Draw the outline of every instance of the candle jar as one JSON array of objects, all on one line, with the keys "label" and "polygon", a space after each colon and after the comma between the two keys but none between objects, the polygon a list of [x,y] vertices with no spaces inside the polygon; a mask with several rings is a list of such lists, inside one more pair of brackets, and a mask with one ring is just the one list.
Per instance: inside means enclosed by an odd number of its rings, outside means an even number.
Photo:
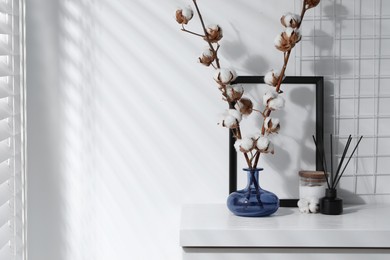
[{"label": "candle jar", "polygon": [[319,213],[319,200],[325,196],[325,192],[327,185],[326,177],[323,171],[300,171],[299,174],[300,181],[299,182],[299,199],[298,206],[301,212],[306,213]]}]

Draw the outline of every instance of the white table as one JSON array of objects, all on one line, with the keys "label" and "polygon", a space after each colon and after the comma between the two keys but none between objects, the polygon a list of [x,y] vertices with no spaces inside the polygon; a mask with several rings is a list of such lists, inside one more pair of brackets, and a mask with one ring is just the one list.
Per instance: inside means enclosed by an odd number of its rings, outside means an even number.
[{"label": "white table", "polygon": [[337,256],[333,259],[385,259],[390,260],[390,205],[379,204],[373,205],[353,205],[345,206],[343,215],[331,216],[319,214],[300,214],[297,208],[281,208],[272,216],[261,218],[246,218],[234,216],[223,204],[201,204],[183,206],[180,236],[180,243],[183,248],[183,260],[220,260],[289,259],[301,259],[305,257],[309,259],[326,259]]}]

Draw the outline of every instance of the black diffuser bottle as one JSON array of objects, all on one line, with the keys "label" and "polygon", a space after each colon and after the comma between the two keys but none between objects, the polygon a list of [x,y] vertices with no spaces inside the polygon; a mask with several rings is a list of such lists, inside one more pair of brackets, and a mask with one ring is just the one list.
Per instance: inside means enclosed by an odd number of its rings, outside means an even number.
[{"label": "black diffuser bottle", "polygon": [[[348,139],[335,174],[333,172],[333,139],[331,134],[330,137],[330,141],[331,163],[331,173],[326,175],[327,184],[328,188],[327,188],[325,193],[325,197],[320,199],[320,213],[328,215],[338,215],[342,214],[343,210],[343,200],[337,197],[337,190],[336,188],[340,179],[344,172],[349,162],[357,148],[363,136],[361,136],[356,145],[344,167],[340,173],[340,171],[347,153],[350,144],[352,140],[351,134]],[[316,145],[317,150],[322,162],[325,172],[327,172],[325,153],[323,147],[318,147],[317,143],[313,135],[313,139]]]},{"label": "black diffuser bottle", "polygon": [[343,201],[342,199],[337,197],[337,191],[334,187],[333,189],[326,189],[325,197],[321,198],[320,201],[320,211],[322,214],[331,215],[338,215],[342,214],[343,210]]}]

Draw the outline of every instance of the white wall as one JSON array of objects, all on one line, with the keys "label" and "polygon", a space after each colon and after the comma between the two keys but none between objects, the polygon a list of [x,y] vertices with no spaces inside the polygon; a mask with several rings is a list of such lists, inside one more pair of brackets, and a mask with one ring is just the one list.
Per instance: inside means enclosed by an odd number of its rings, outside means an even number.
[{"label": "white wall", "polygon": [[[181,32],[173,17],[176,6],[191,3],[187,0],[146,1],[134,0],[105,1],[101,0],[28,0],[27,5],[27,62],[28,144],[29,252],[30,260],[126,259],[181,259],[179,243],[180,208],[183,203],[224,203],[227,195],[228,179],[227,130],[217,126],[218,116],[226,108],[212,79],[212,70],[197,63],[197,58],[205,44],[202,40]],[[280,68],[282,61],[281,55],[273,46],[273,39],[281,29],[279,18],[284,12],[294,10],[294,0],[254,1],[198,0],[207,23],[218,23],[225,29],[221,50],[223,66],[234,66],[240,75],[261,75],[271,68]],[[296,75],[294,56],[289,64],[288,75]],[[199,32],[199,24],[196,20],[189,28]]]},{"label": "white wall", "polygon": [[[31,260],[100,259],[180,259],[181,251],[178,241],[181,205],[185,203],[224,202],[227,195],[228,179],[227,130],[217,126],[218,115],[226,108],[212,80],[212,71],[197,63],[197,58],[205,43],[201,40],[181,32],[173,17],[175,8],[190,1],[98,1],[57,1],[27,0],[27,46],[29,187],[29,255]],[[198,1],[208,23],[220,23],[226,31],[221,52],[224,66],[233,66],[242,74],[262,74],[272,66],[281,66],[281,54],[272,47],[273,38],[280,29],[279,14],[293,9],[293,2],[286,0],[270,5],[249,0],[239,1]],[[195,21],[191,28],[199,32],[199,24]]]}]

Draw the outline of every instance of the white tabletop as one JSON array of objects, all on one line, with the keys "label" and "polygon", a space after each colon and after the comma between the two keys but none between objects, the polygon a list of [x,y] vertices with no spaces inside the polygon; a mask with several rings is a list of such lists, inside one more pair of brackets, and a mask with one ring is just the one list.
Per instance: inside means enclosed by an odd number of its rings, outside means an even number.
[{"label": "white tabletop", "polygon": [[345,206],[343,215],[332,216],[319,214],[308,214],[300,213],[297,208],[281,208],[272,216],[260,218],[252,218],[238,217],[232,214],[224,204],[197,204],[193,205],[184,205],[182,212],[182,218],[180,234],[180,243],[182,247],[371,247],[390,248],[390,205],[379,204],[373,205],[353,205]]}]

